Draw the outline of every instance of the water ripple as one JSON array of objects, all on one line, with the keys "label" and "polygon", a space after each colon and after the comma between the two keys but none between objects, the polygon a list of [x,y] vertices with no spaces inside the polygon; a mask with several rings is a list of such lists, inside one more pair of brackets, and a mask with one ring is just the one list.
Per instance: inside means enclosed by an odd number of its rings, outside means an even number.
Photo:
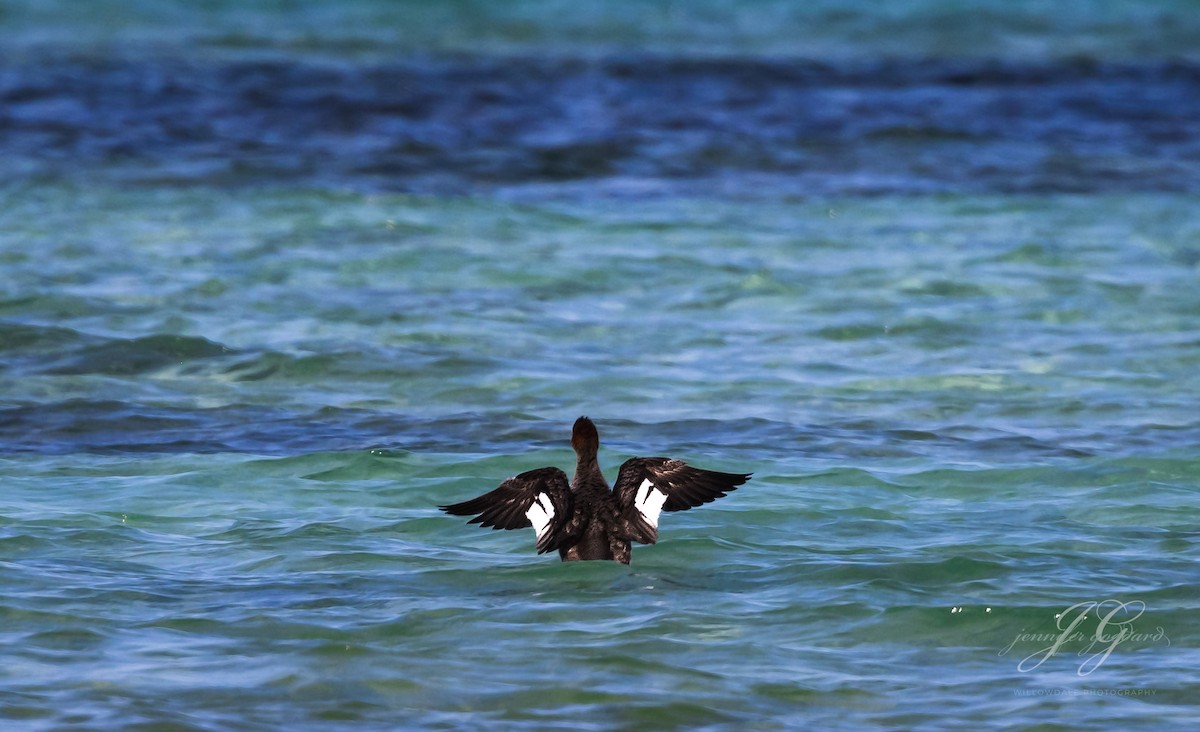
[{"label": "water ripple", "polygon": [[48,59],[8,66],[0,85],[6,130],[0,151],[51,175],[61,171],[55,160],[119,170],[122,179],[148,183],[232,185],[287,178],[317,185],[412,191],[466,190],[574,180],[608,180],[616,192],[636,179],[656,181],[661,190],[687,191],[703,180],[752,194],[750,172],[798,194],[915,193],[962,190],[1020,192],[1197,189],[1193,127],[1200,72],[1187,62],[1135,64],[909,60],[844,64],[729,57],[720,61],[618,56],[591,60],[527,57],[345,66],[297,62],[188,64],[178,61]]}]

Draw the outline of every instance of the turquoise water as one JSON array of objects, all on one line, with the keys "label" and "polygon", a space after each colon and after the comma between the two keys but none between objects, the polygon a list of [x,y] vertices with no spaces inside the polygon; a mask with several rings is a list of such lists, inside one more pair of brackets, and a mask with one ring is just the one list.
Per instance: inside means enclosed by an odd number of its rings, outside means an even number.
[{"label": "turquoise water", "polygon": [[[586,14],[555,3],[409,5],[399,3],[105,4],[82,16],[66,4],[5,3],[0,14],[0,166],[0,719],[5,729],[1183,729],[1199,712],[1196,568],[1200,552],[1200,204],[1200,69],[1184,38],[1197,30],[1188,4],[1074,3],[1051,15],[1035,4],[909,4],[904,12],[828,4],[613,4]],[[608,479],[626,456],[664,454],[755,479],[720,502],[663,518],[659,545],[635,548],[631,567],[536,557],[531,532],[486,532],[435,510],[543,464],[570,468],[569,425],[582,413],[597,420]]]}]

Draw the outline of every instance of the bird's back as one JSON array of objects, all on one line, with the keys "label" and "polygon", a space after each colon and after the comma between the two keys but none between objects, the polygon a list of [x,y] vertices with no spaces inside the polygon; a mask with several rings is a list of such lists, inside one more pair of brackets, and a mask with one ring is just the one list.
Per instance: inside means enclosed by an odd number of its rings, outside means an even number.
[{"label": "bird's back", "polygon": [[573,486],[575,511],[572,521],[573,525],[568,532],[578,538],[573,544],[560,547],[560,556],[563,561],[589,560],[615,560],[629,564],[631,553],[630,541],[618,537],[618,512],[615,498],[602,475],[593,474],[586,476],[577,476]]}]

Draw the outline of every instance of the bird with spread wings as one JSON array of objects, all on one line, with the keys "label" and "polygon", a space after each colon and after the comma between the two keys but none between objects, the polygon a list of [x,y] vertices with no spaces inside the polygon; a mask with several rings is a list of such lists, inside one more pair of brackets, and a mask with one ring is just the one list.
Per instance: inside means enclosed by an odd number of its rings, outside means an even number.
[{"label": "bird with spread wings", "polygon": [[534,528],[536,535],[536,547],[539,554],[557,550],[563,561],[590,560],[613,560],[629,565],[632,543],[656,544],[660,513],[687,510],[724,496],[749,480],[752,474],[726,473],[695,468],[681,461],[664,457],[635,457],[623,462],[611,490],[598,465],[599,436],[593,421],[581,416],[573,426],[572,445],[578,458],[574,478],[569,483],[565,472],[555,467],[536,468],[507,479],[499,487],[474,499],[439,507],[451,515],[475,517],[468,522],[495,529]]}]

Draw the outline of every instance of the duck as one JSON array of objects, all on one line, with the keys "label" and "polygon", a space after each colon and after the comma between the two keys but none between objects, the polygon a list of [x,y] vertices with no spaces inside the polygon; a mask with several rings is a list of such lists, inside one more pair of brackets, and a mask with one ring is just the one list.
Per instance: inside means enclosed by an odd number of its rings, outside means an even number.
[{"label": "duck", "polygon": [[728,473],[695,468],[680,460],[664,457],[633,457],[623,462],[611,489],[598,463],[599,433],[592,420],[582,415],[573,424],[571,443],[577,459],[574,477],[569,483],[565,472],[557,467],[541,467],[510,477],[489,493],[458,503],[437,506],[441,510],[453,516],[473,516],[468,523],[499,530],[534,528],[538,555],[557,551],[562,561],[610,560],[630,565],[632,543],[655,544],[658,538],[658,524],[661,513],[687,510],[720,499],[751,479],[752,473]]}]

